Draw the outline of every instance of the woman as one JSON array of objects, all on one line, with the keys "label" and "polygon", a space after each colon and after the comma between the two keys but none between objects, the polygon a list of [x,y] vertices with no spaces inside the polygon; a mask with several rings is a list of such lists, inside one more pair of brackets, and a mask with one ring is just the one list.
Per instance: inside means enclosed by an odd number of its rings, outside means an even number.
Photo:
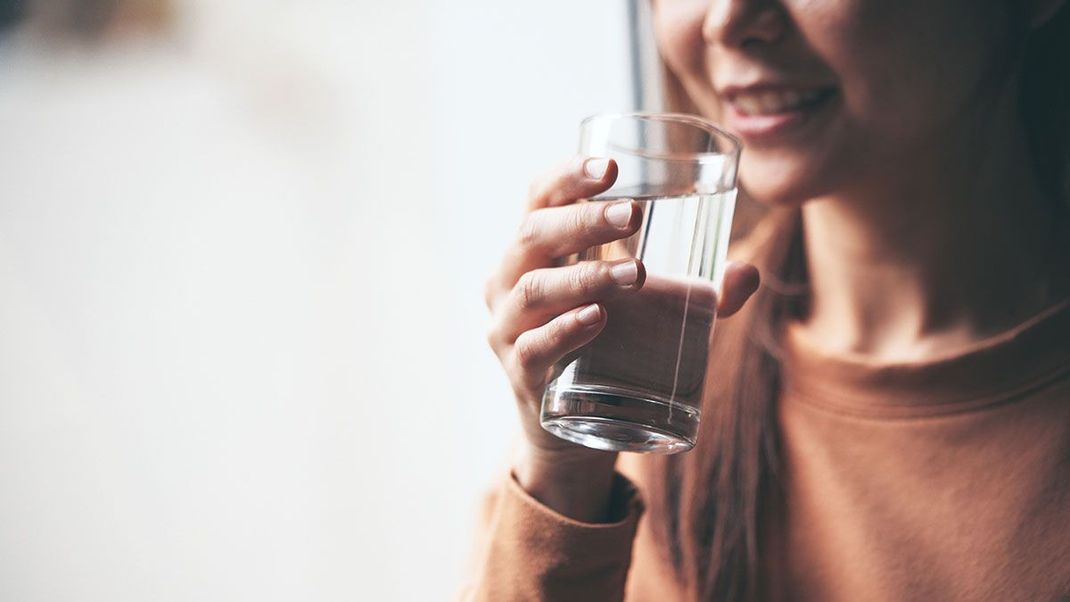
[{"label": "woman", "polygon": [[486,287],[494,320],[489,339],[513,384],[525,431],[524,452],[488,506],[481,570],[469,593],[477,600],[1059,600],[1070,595],[1070,258],[1067,201],[1070,12],[1061,0],[902,0],[655,0],[653,7],[660,54],[685,106],[721,122],[744,139],[741,186],[771,210],[729,253],[756,266],[767,283],[748,301],[758,282],[754,266],[737,263],[727,274],[720,315],[740,314],[718,326],[710,361],[713,377],[695,450],[672,457],[617,456],[570,445],[547,434],[538,426],[539,400],[552,362],[594,338],[607,318],[600,300],[634,292],[638,265],[555,267],[555,259],[585,246],[627,236],[636,229],[634,206],[603,212],[598,204],[571,204],[610,186],[616,165],[594,157],[575,161],[534,186],[522,234]]}]

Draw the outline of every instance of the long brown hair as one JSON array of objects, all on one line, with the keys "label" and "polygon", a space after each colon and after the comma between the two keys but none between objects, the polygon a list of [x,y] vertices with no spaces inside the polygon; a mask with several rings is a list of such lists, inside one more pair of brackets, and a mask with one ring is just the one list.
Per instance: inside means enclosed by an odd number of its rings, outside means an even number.
[{"label": "long brown hair", "polygon": [[19,11],[10,15],[13,22],[16,17],[47,33],[90,40],[100,37],[118,22],[135,22],[142,27],[163,28],[174,19],[175,8],[173,0],[27,0]]},{"label": "long brown hair", "polygon": [[[752,251],[748,259],[762,271],[763,285],[738,316],[719,325],[710,356],[710,375],[697,447],[691,453],[654,459],[652,488],[648,493],[650,523],[661,547],[691,599],[739,602],[761,599],[760,570],[771,554],[763,539],[777,519],[784,500],[779,487],[779,437],[774,413],[781,386],[780,337],[786,320],[807,312],[807,276],[799,209],[756,210],[743,200],[746,223],[758,215],[757,224],[744,223],[738,234],[748,231],[745,246]],[[1044,26],[1021,37],[1022,71],[1020,102],[1035,166],[1058,211],[1065,214],[1070,182],[1070,9],[1065,4]],[[676,78],[664,67],[666,103],[675,110],[693,110]]]}]

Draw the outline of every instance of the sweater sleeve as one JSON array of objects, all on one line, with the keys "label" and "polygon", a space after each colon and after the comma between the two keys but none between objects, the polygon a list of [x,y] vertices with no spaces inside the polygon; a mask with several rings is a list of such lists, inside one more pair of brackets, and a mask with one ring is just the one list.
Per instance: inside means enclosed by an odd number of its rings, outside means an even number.
[{"label": "sweater sleeve", "polygon": [[614,480],[612,505],[616,510],[610,523],[585,523],[564,516],[545,506],[524,491],[511,475],[492,493],[484,507],[480,547],[474,568],[475,578],[465,589],[462,598],[465,602],[515,601],[592,602],[619,602],[623,600],[633,541],[643,506],[638,492],[631,482],[618,473]]}]

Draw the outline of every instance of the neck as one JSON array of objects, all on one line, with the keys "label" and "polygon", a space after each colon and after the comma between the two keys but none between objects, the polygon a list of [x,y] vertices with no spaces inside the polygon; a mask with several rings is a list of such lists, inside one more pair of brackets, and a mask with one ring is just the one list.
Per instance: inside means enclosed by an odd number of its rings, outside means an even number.
[{"label": "neck", "polygon": [[959,141],[910,158],[910,162],[893,162],[895,173],[868,179],[867,187],[809,201],[802,208],[805,245],[812,298],[803,327],[832,351],[858,353],[890,360],[919,359],[984,338],[1020,323],[1067,295],[1067,253],[1054,250],[1057,240],[1066,240],[1065,228],[1056,232],[1055,203],[1045,194],[1031,163],[1023,128],[1014,102],[1004,102],[994,121],[989,113],[984,127],[963,123],[963,135],[942,137]]}]

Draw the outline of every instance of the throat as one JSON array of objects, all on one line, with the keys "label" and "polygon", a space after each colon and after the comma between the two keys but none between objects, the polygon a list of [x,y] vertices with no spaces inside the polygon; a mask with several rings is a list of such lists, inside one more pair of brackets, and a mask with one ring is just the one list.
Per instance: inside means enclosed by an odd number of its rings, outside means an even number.
[{"label": "throat", "polygon": [[1041,210],[1032,216],[986,217],[975,221],[947,219],[940,230],[932,221],[915,232],[897,231],[897,224],[853,222],[835,203],[814,202],[803,207],[803,232],[811,294],[809,309],[799,325],[807,337],[831,353],[859,355],[882,361],[916,361],[959,349],[1014,327],[1070,296],[1070,231],[1064,219],[1057,223]]}]

